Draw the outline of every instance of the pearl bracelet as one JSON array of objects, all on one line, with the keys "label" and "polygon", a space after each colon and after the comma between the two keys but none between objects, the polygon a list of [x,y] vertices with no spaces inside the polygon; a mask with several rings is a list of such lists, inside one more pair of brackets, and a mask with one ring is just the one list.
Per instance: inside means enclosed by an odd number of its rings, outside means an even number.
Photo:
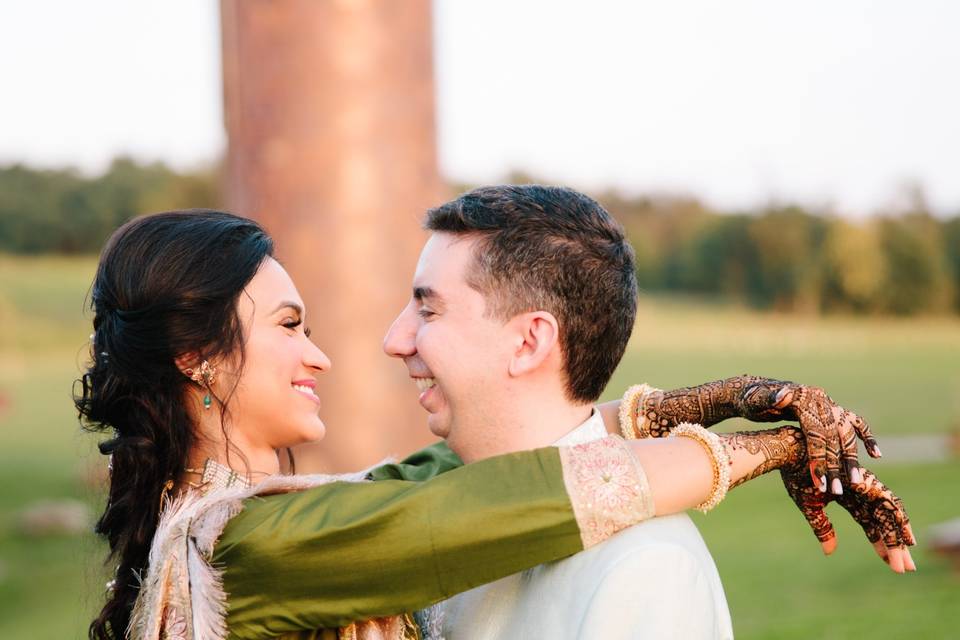
[{"label": "pearl bracelet", "polygon": [[713,485],[710,494],[706,500],[694,508],[703,513],[705,513],[717,506],[725,497],[730,484],[730,458],[721,441],[720,437],[699,425],[685,422],[680,424],[670,432],[670,437],[686,437],[696,440],[707,452],[711,460],[713,471]]},{"label": "pearl bracelet", "polygon": [[621,433],[625,439],[635,439],[649,437],[648,419],[641,412],[642,404],[650,394],[661,391],[647,384],[638,384],[628,388],[623,397],[619,409],[619,422]]}]

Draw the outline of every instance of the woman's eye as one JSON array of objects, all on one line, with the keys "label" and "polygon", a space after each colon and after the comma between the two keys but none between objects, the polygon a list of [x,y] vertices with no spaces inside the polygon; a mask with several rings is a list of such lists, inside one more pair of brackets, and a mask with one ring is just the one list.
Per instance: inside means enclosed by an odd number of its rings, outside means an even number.
[{"label": "woman's eye", "polygon": [[432,311],[426,308],[422,308],[418,310],[418,315],[423,318],[427,319],[437,314]]},{"label": "woman's eye", "polygon": [[302,324],[302,320],[287,320],[281,325],[287,328],[293,330]]}]

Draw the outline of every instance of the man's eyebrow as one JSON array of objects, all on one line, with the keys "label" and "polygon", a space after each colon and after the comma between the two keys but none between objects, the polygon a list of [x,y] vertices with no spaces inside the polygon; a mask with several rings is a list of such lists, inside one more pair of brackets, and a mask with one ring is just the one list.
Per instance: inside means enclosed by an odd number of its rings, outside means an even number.
[{"label": "man's eyebrow", "polygon": [[442,298],[436,291],[429,287],[425,286],[415,286],[413,289],[413,298],[419,302],[422,302],[429,299],[438,302],[442,302]]},{"label": "man's eyebrow", "polygon": [[304,312],[302,307],[299,303],[291,301],[283,301],[277,305],[277,307],[268,315],[272,315],[284,308],[290,308],[296,311],[298,314],[302,316]]}]

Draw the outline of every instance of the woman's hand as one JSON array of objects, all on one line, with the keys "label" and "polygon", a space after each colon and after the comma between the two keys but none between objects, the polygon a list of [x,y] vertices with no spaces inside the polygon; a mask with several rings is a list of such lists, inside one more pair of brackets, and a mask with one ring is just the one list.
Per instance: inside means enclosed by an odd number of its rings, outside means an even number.
[{"label": "woman's hand", "polygon": [[740,417],[756,422],[770,422],[782,420],[797,420],[806,439],[810,473],[814,483],[822,493],[830,490],[835,494],[842,494],[841,469],[853,485],[862,482],[857,454],[857,438],[862,439],[870,456],[877,458],[882,455],[865,419],[836,404],[822,388],[755,376],[742,375],[696,386],[668,391],[655,390],[645,396],[636,408],[636,420],[642,437],[660,437],[668,435],[670,430],[682,422],[691,422],[708,427],[728,418]]},{"label": "woman's hand", "polygon": [[781,477],[788,493],[805,517],[819,540],[825,554],[830,555],[836,548],[836,533],[825,511],[825,506],[834,500],[847,511],[860,524],[878,555],[897,573],[917,570],[907,547],[915,545],[915,539],[901,500],[867,469],[862,470],[863,482],[848,487],[848,491],[840,495],[823,493],[811,484],[805,464],[794,464],[779,468]]},{"label": "woman's hand", "polygon": [[766,380],[747,387],[742,399],[744,409],[743,417],[762,421],[784,419],[793,419],[798,421],[806,439],[810,474],[814,484],[825,494],[828,486],[836,496],[842,493],[841,468],[852,485],[859,484],[862,480],[857,454],[857,436],[863,441],[869,455],[878,459],[882,455],[866,420],[836,404],[822,388],[799,385],[789,382]]}]

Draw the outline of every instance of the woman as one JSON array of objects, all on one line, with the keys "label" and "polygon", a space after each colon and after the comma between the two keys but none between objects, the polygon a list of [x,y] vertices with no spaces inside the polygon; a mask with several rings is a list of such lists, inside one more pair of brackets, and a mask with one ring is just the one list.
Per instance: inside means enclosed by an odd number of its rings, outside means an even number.
[{"label": "woman", "polygon": [[[102,611],[90,627],[90,638],[167,638],[337,637],[414,638],[429,630],[429,615],[415,625],[409,613],[455,593],[535,565],[570,555],[650,516],[717,504],[727,488],[775,467],[805,477],[803,435],[789,426],[749,435],[778,445],[776,460],[766,447],[729,445],[694,425],[674,431],[685,437],[628,443],[613,438],[580,447],[543,449],[489,459],[462,467],[444,446],[432,447],[400,464],[340,477],[280,476],[279,449],[323,438],[325,428],[318,416],[313,377],[331,366],[325,355],[308,339],[303,304],[289,276],[272,257],[272,241],[255,222],[217,211],[161,213],[136,220],[118,230],[105,246],[92,290],[94,317],[93,358],[76,404],[88,427],[112,433],[99,449],[111,457],[110,498],[96,528],[109,542],[117,570]],[[901,545],[906,535],[904,520],[897,520]],[[226,574],[230,588],[226,594],[219,584]]]}]

